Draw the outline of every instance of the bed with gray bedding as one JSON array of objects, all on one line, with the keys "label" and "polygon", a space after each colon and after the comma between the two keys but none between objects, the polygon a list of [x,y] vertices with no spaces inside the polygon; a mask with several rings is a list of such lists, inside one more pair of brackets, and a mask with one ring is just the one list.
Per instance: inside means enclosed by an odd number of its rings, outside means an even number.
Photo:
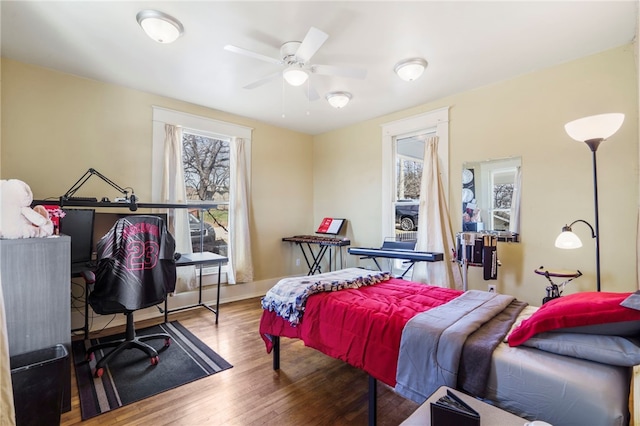
[{"label": "bed with gray bedding", "polygon": [[510,347],[505,343],[501,343],[495,350],[491,359],[491,366],[484,400],[517,415],[532,420],[543,420],[555,426],[587,425],[616,426],[628,425],[630,420],[629,407],[629,394],[632,371],[630,367],[617,366],[555,354],[528,347]]},{"label": "bed with gray bedding", "polygon": [[[340,291],[315,294],[308,298],[303,319],[295,327],[272,311],[265,310],[261,319],[260,332],[268,351],[274,350],[274,369],[279,369],[279,340],[280,336],[302,339],[306,345],[366,371],[370,376],[370,388],[378,379],[408,398],[421,402],[428,396],[434,386],[449,385],[530,420],[543,420],[556,426],[575,425],[619,426],[629,424],[630,416],[628,405],[632,372],[632,366],[640,364],[640,310],[624,306],[622,302],[634,295],[627,293],[583,292],[555,299],[538,308],[517,306],[503,318],[504,312],[513,309],[515,300],[511,297],[481,292],[458,292],[396,279],[391,279],[374,285]],[[404,353],[407,345],[400,339],[413,320],[417,321],[413,354]],[[497,322],[502,329],[499,333],[487,332],[485,326]],[[375,424],[375,402],[370,409],[370,424]],[[470,299],[472,306],[464,306],[465,299]],[[492,304],[500,307],[493,312]]]},{"label": "bed with gray bedding", "polygon": [[[524,418],[545,421],[554,425],[628,425],[630,421],[629,400],[632,366],[640,363],[640,344],[638,337],[637,313],[619,305],[628,295],[622,294],[583,293],[562,299],[541,309],[534,307],[519,307],[504,340],[497,343],[486,356],[488,375],[470,386],[461,375],[464,347],[474,332],[485,327],[487,318],[492,318],[510,304],[511,296],[493,296],[487,293],[470,291],[446,304],[418,315],[408,322],[404,329],[398,363],[396,392],[421,404],[441,384],[457,388]],[[512,346],[507,342],[512,336]]]}]

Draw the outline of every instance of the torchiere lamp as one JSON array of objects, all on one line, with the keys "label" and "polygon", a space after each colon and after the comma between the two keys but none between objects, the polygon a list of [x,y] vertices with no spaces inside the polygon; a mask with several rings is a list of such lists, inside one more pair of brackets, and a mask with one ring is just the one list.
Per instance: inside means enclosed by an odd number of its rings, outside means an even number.
[{"label": "torchiere lamp", "polygon": [[592,153],[594,197],[595,221],[595,229],[587,222],[583,220],[576,220],[570,225],[563,227],[563,231],[556,240],[555,247],[564,248],[577,248],[583,246],[580,240],[571,230],[571,226],[577,222],[582,222],[589,226],[592,232],[592,236],[596,241],[596,275],[597,291],[601,291],[599,225],[598,193],[596,152],[600,144],[619,130],[624,120],[624,114],[620,113],[609,113],[586,117],[569,122],[565,125],[565,129],[568,135],[575,140],[585,142],[589,147]]}]

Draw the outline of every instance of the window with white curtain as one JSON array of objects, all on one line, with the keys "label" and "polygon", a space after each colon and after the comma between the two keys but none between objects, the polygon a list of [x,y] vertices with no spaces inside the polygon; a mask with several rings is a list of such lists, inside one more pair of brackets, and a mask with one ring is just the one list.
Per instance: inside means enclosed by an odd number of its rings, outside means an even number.
[{"label": "window with white curtain", "polygon": [[[415,234],[415,229],[409,231],[410,225],[417,228],[417,199],[420,193],[411,192],[410,186],[406,180],[408,175],[402,176],[400,172],[400,164],[406,165],[422,172],[421,167],[424,154],[424,140],[430,136],[439,136],[438,153],[445,192],[448,193],[448,108],[442,108],[433,111],[387,123],[382,125],[382,191],[383,197],[382,226],[383,238],[397,238],[403,234]],[[405,220],[403,225],[402,218],[409,218],[415,212],[414,220]],[[406,235],[407,239],[412,236]]]},{"label": "window with white curtain", "polygon": [[[182,131],[182,161],[186,191],[187,204],[207,202],[217,203],[217,208],[207,210],[189,209],[189,226],[193,251],[209,251],[229,257],[232,262],[231,255],[228,250],[229,237],[234,231],[230,219],[230,177],[232,173],[230,159],[230,148],[234,138],[242,138],[249,147],[246,151],[246,163],[250,172],[250,153],[251,129],[229,123],[158,107],[153,107],[152,195],[154,202],[161,202],[164,157],[165,123],[181,127]],[[206,273],[217,273],[217,267],[203,270]]]}]

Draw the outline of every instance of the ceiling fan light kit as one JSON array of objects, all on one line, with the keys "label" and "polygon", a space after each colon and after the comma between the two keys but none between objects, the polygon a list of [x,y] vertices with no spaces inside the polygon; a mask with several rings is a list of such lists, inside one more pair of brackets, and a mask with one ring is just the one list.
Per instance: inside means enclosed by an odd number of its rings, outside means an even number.
[{"label": "ceiling fan light kit", "polygon": [[136,16],[137,21],[148,36],[157,42],[165,44],[172,43],[184,33],[184,26],[175,18],[165,13],[154,10],[141,10]]},{"label": "ceiling fan light kit", "polygon": [[394,70],[398,76],[402,79],[406,81],[413,81],[420,77],[426,68],[427,66],[427,61],[422,58],[410,58],[399,62],[395,65]]},{"label": "ceiling fan light kit", "polygon": [[331,92],[327,94],[325,98],[331,106],[337,109],[342,108],[348,104],[352,97],[352,93],[341,91],[336,92]]},{"label": "ceiling fan light kit", "polygon": [[308,77],[308,73],[300,67],[295,64],[291,65],[283,71],[283,76],[286,81],[292,86],[299,86],[303,84],[307,81]]}]

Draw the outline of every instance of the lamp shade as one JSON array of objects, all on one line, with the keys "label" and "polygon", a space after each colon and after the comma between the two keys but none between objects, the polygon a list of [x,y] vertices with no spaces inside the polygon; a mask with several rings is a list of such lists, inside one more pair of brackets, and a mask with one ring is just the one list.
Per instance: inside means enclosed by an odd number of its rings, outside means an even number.
[{"label": "lamp shade", "polygon": [[295,86],[299,86],[306,82],[308,78],[308,73],[304,70],[294,65],[292,65],[283,71],[283,77],[290,85]]},{"label": "lamp shade", "polygon": [[425,69],[427,65],[426,59],[418,58],[410,58],[400,62],[395,65],[394,70],[398,76],[402,79],[406,81],[411,81],[415,80],[421,76]]},{"label": "lamp shade", "polygon": [[568,135],[575,140],[582,142],[589,140],[599,139],[604,140],[616,133],[620,128],[624,120],[625,115],[621,113],[608,113],[581,118],[565,124],[565,129]]},{"label": "lamp shade", "polygon": [[176,19],[169,15],[159,11],[153,10],[143,10],[138,13],[136,17],[139,24],[148,36],[157,42],[166,44],[174,42],[184,31],[182,24]]},{"label": "lamp shade", "polygon": [[342,108],[347,105],[352,97],[351,93],[340,91],[342,92],[331,92],[326,95],[326,99],[331,106],[337,109]]},{"label": "lamp shade", "polygon": [[556,239],[555,244],[556,248],[569,249],[574,249],[582,247],[582,243],[580,239],[576,234],[569,230],[570,231],[563,230]]}]

